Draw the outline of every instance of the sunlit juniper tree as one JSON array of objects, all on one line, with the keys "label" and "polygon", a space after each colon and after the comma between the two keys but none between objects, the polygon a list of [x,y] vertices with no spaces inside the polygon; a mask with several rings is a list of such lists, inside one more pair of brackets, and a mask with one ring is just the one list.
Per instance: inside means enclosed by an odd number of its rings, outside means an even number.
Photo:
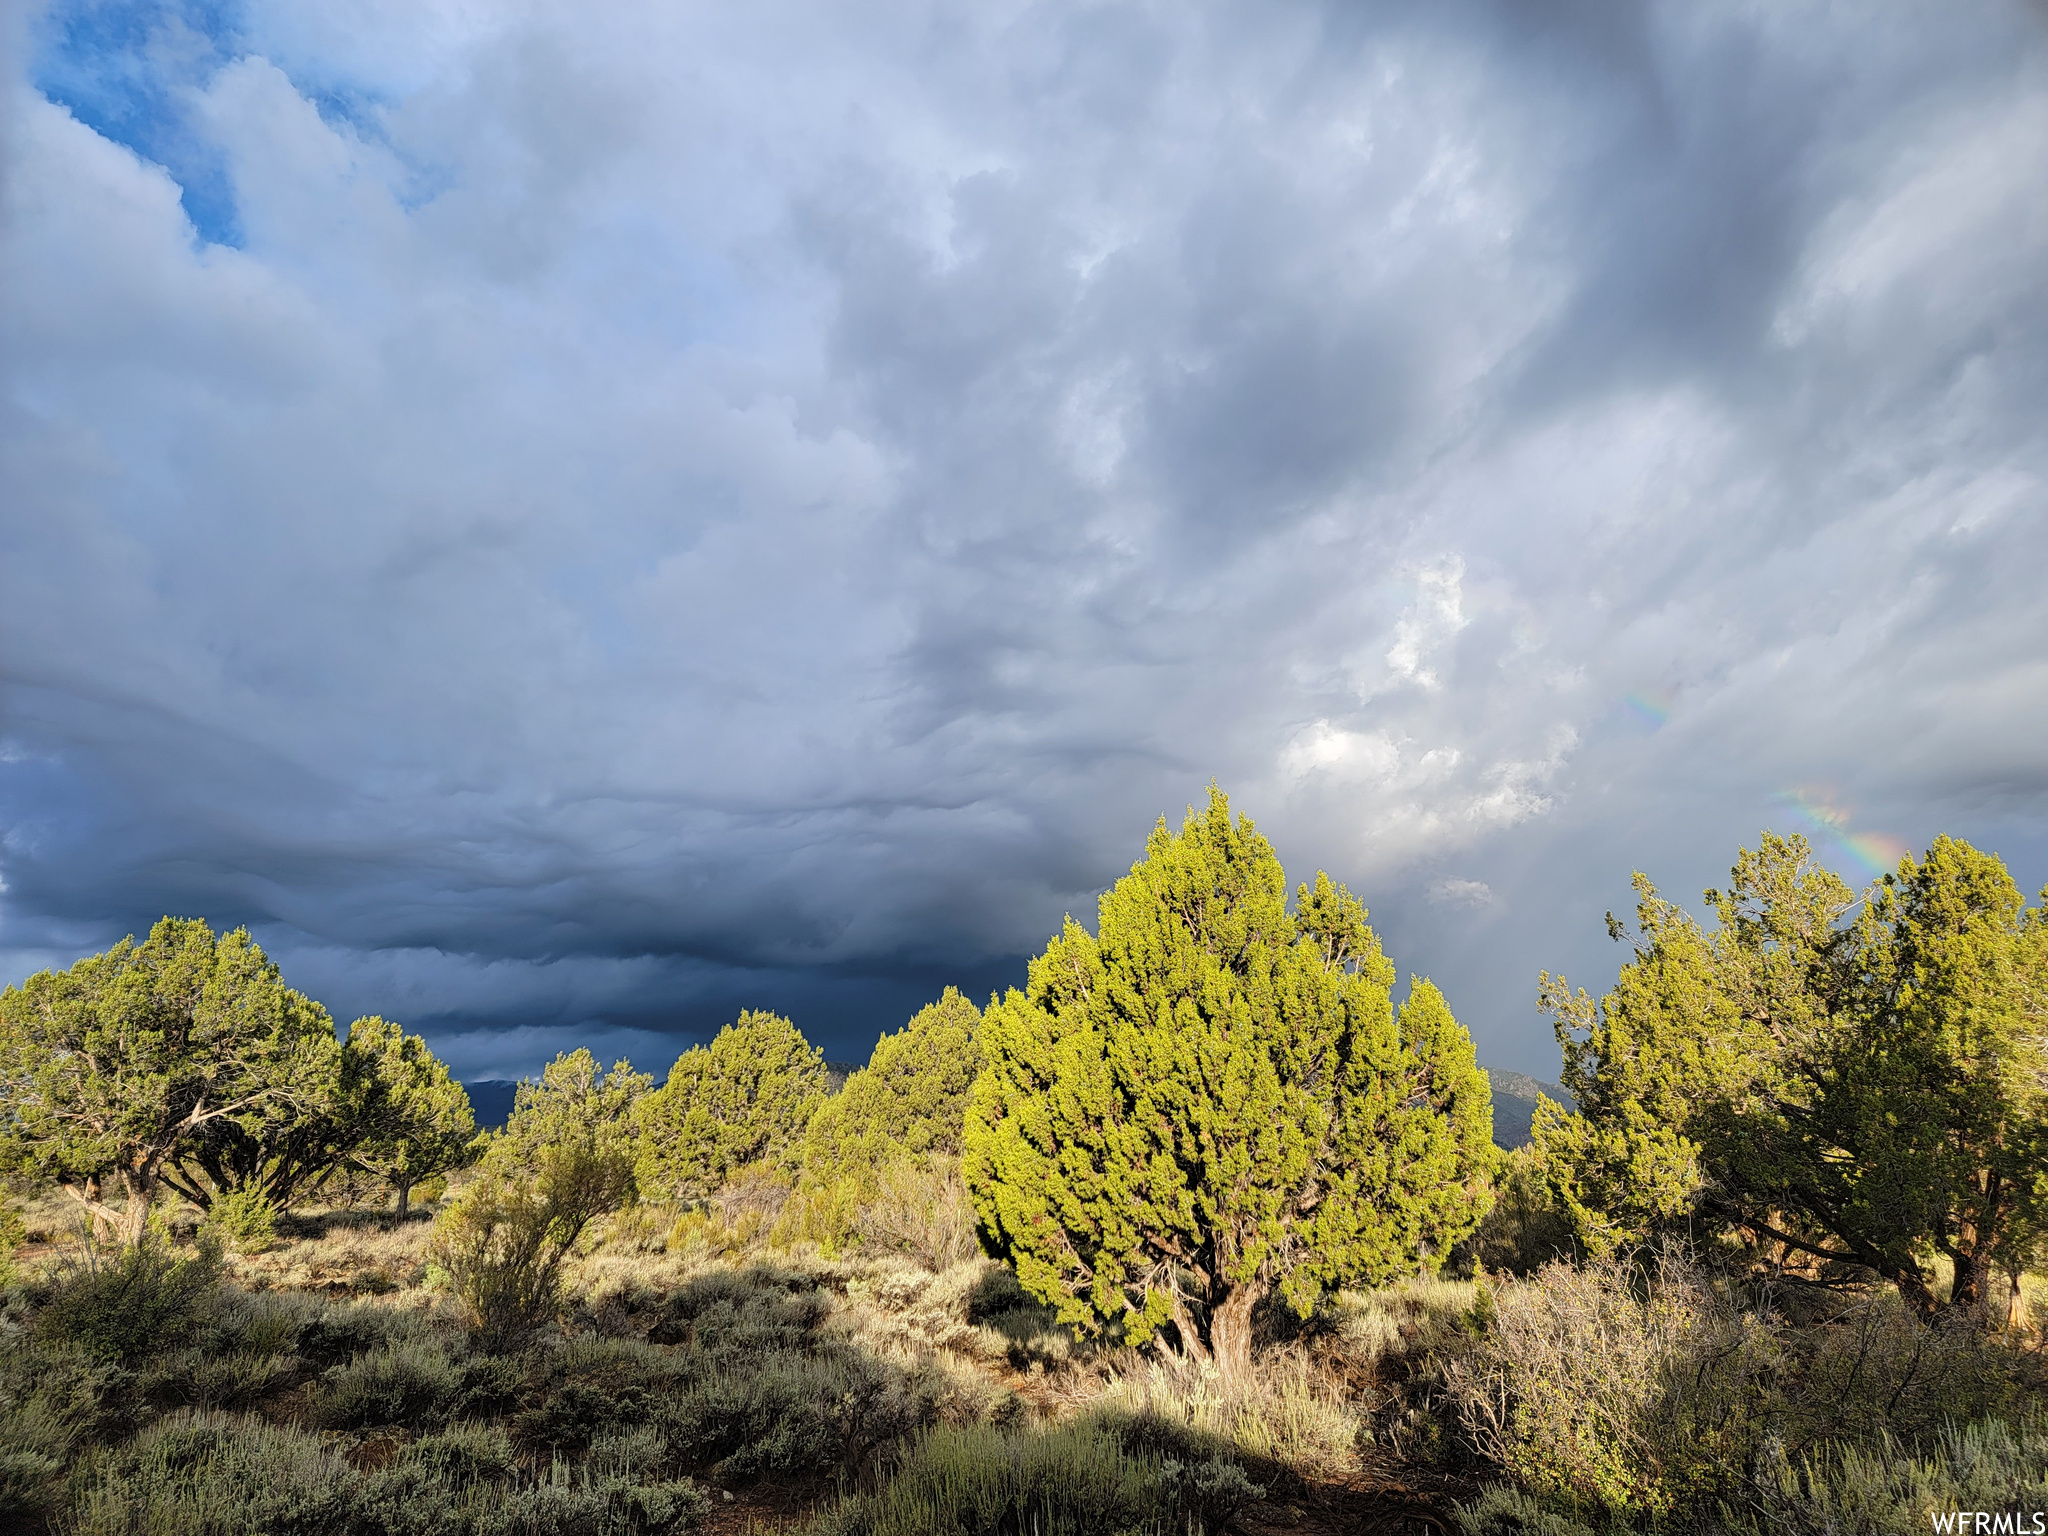
[{"label": "sunlit juniper tree", "polygon": [[1180,1347],[1238,1380],[1249,1368],[1253,1308],[1275,1290],[1304,1314],[1326,1286],[1380,1282],[1430,1267],[1482,1220],[1490,1202],[1490,1091],[1466,1036],[1435,987],[1418,980],[1397,1016],[1390,1002],[1394,973],[1355,898],[1320,874],[1288,903],[1284,873],[1269,843],[1215,789],[1177,834],[1160,821],[1140,862],[1101,898],[1096,935],[1071,920],[1030,967],[1027,986],[993,1003],[980,1029],[985,1063],[968,1106],[964,1165],[986,1246],[1011,1259],[1023,1284],[1083,1329],[1107,1325],[1139,1344],[1171,1324]]}]

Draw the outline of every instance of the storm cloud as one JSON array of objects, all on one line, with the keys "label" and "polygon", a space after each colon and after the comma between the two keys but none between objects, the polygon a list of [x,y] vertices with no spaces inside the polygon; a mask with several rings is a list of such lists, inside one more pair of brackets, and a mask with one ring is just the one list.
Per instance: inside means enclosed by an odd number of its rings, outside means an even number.
[{"label": "storm cloud", "polygon": [[250,925],[304,991],[423,1028],[465,1073],[508,1076],[581,1042],[655,1068],[746,1005],[783,1008],[834,1056],[856,1055],[949,981],[984,996],[1137,857],[1147,830],[1218,784],[1271,835],[1296,879],[1325,867],[1362,893],[1402,970],[1434,975],[1493,1065],[1551,1075],[1557,1052],[1532,1004],[1537,967],[1612,978],[1603,922],[1637,868],[1691,897],[1766,826],[1805,830],[1853,880],[1944,830],[1996,847],[2030,887],[2048,871],[2048,14],[2033,6],[1654,4],[664,4],[54,0],[0,42],[0,980],[71,959],[170,912]]}]

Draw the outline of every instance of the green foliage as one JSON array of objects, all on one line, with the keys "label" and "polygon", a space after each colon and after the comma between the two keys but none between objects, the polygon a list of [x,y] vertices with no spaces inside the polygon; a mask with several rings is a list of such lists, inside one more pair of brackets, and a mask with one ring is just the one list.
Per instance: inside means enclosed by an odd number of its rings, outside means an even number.
[{"label": "green foliage", "polygon": [[437,1219],[430,1248],[484,1348],[495,1350],[514,1347],[560,1312],[560,1266],[588,1223],[630,1199],[633,1175],[625,1158],[574,1141],[537,1155],[535,1167],[490,1169]]},{"label": "green foliage", "polygon": [[196,1252],[180,1258],[150,1238],[119,1251],[111,1260],[61,1279],[51,1290],[34,1316],[34,1330],[38,1340],[72,1345],[100,1360],[131,1365],[188,1338],[220,1295],[220,1251],[203,1240]]},{"label": "green foliage", "polygon": [[1544,1169],[1532,1146],[1522,1146],[1504,1156],[1496,1183],[1494,1204],[1482,1224],[1459,1250],[1478,1272],[1525,1275],[1546,1264],[1575,1256],[1579,1238],[1544,1176]]},{"label": "green foliage", "polygon": [[956,989],[948,986],[938,1001],[922,1009],[900,1031],[881,1037],[867,1065],[849,1077],[840,1092],[826,1099],[811,1119],[802,1143],[800,1178],[776,1231],[778,1241],[813,1240],[830,1253],[850,1239],[906,1252],[934,1269],[974,1251],[971,1216],[963,1230],[954,1203],[967,1097],[980,1066],[978,1009]]},{"label": "green foliage", "polygon": [[[1758,1508],[1757,1469],[1886,1464],[1936,1448],[1953,1423],[2024,1418],[2039,1402],[2042,1363],[2005,1347],[1955,1315],[1924,1323],[1889,1290],[1828,1300],[1823,1311],[1797,1319],[1771,1309],[1772,1292],[1752,1292],[1668,1253],[1653,1266],[1603,1258],[1577,1268],[1559,1263],[1497,1286],[1476,1338],[1438,1342],[1420,1374],[1456,1415],[1461,1441],[1481,1462],[1511,1475],[1550,1512],[1599,1525],[1698,1522],[1720,1505]],[[1503,1530],[1516,1515],[1505,1507],[1488,1517]]]},{"label": "green foliage", "polygon": [[1161,821],[1141,861],[1101,899],[1098,937],[1071,921],[1030,968],[1028,986],[992,1005],[980,1029],[986,1064],[969,1099],[964,1166],[986,1244],[1012,1261],[1025,1285],[1080,1328],[1112,1324],[1139,1343],[1172,1319],[1185,1349],[1215,1352],[1230,1375],[1248,1369],[1252,1306],[1275,1288],[1303,1315],[1327,1285],[1384,1279],[1435,1263],[1485,1215],[1492,1162],[1489,1091],[1467,1038],[1432,985],[1418,981],[1397,1018],[1389,994],[1394,975],[1355,898],[1320,874],[1288,912],[1284,876],[1270,845],[1215,792],[1176,836]]},{"label": "green foliage", "polygon": [[679,1056],[662,1088],[643,1099],[638,1116],[641,1141],[638,1176],[649,1197],[675,1202],[702,1198],[716,1192],[742,1168],[761,1162],[786,1171],[795,1167],[805,1130],[824,1099],[827,1079],[822,1053],[809,1045],[790,1021],[768,1012],[747,1011],[706,1046],[697,1046]]},{"label": "green foliage", "polygon": [[810,1123],[802,1151],[806,1168],[830,1175],[846,1171],[873,1172],[901,1158],[925,1159],[934,1154],[959,1156],[967,1098],[982,1061],[976,1037],[980,1011],[956,989],[948,986],[938,1001],[923,1008],[900,1030],[880,1038],[866,1066],[849,1077],[839,1093],[827,1100]]},{"label": "green foliage", "polygon": [[521,1082],[515,1091],[514,1109],[505,1127],[489,1144],[485,1165],[492,1172],[534,1166],[545,1152],[568,1141],[587,1145],[593,1153],[613,1162],[634,1152],[635,1111],[653,1081],[650,1075],[633,1072],[626,1060],[617,1061],[608,1072],[600,1069],[587,1048],[559,1055],[545,1067],[538,1081]]},{"label": "green foliage", "polygon": [[574,1467],[558,1464],[539,1481],[521,1480],[501,1457],[502,1441],[487,1431],[459,1430],[417,1441],[377,1471],[361,1471],[316,1435],[251,1419],[202,1413],[165,1419],[109,1459],[80,1499],[65,1528],[81,1536],[367,1536],[677,1536],[703,1517],[708,1501],[687,1481],[662,1479],[625,1450]]},{"label": "green foliage", "polygon": [[2037,1418],[2016,1423],[1995,1419],[1947,1424],[1917,1449],[1887,1437],[1867,1446],[1849,1445],[1794,1458],[1775,1446],[1750,1476],[1747,1497],[1720,1512],[1732,1536],[1849,1532],[1870,1536],[1930,1536],[1941,1531],[1944,1517],[1956,1536],[1975,1528],[1970,1516],[1956,1523],[1959,1511],[2021,1512],[2016,1530],[2029,1530],[2032,1513],[2048,1507],[2048,1423]]},{"label": "green foliage", "polygon": [[63,1475],[81,1449],[99,1437],[125,1433],[132,1427],[138,1409],[134,1373],[69,1346],[24,1345],[17,1341],[0,1353],[0,1529],[33,1529],[32,1521],[56,1508],[61,1500]]},{"label": "green foliage", "polygon": [[1662,1517],[1721,1491],[1762,1438],[1769,1398],[1759,1387],[1776,1365],[1776,1343],[1767,1327],[1729,1302],[1701,1273],[1673,1260],[1647,1272],[1607,1259],[1577,1269],[1557,1263],[1495,1292],[1489,1328],[1473,1347],[1443,1365],[1442,1382],[1468,1444],[1482,1459],[1512,1474],[1525,1486],[1574,1510]]},{"label": "green foliage", "polygon": [[5,1204],[0,1204],[0,1287],[10,1283],[18,1276],[14,1256],[26,1238],[25,1226],[19,1212]]},{"label": "green foliage", "polygon": [[1804,840],[1766,835],[1760,852],[1741,854],[1728,891],[1707,893],[1719,926],[1708,932],[1641,878],[1635,955],[1600,1006],[1559,978],[1543,977],[1543,1003],[1555,1016],[1578,1113],[1541,1105],[1534,1133],[1545,1170],[1583,1245],[1596,1253],[1639,1240],[1695,1210],[1739,1229],[1779,1266],[1825,1278],[1846,1267],[1891,1279],[1924,1313],[1936,1307],[1931,1259],[1939,1253],[1954,1266],[1954,1305],[1980,1312],[1991,1272],[2036,1238],[2048,1220],[2048,1064],[2040,1020],[2048,990],[2048,924],[2024,903],[2000,862],[1948,837],[1873,888],[1853,922],[1850,890],[1811,860]]},{"label": "green foliage", "polygon": [[[278,971],[243,929],[216,937],[203,921],[164,918],[139,945],[131,938],[60,973],[42,972],[0,993],[0,1099],[10,1108],[3,1149],[14,1168],[57,1182],[102,1222],[137,1243],[158,1183],[209,1128],[226,1123],[247,1124],[309,1108],[336,1047],[332,1022],[323,1008],[284,986]],[[116,1184],[125,1198],[120,1208],[108,1203]]]},{"label": "green foliage", "polygon": [[351,1026],[346,1048],[367,1061],[375,1087],[364,1135],[350,1155],[355,1167],[387,1182],[397,1194],[400,1214],[405,1214],[415,1188],[470,1164],[479,1153],[473,1111],[466,1091],[418,1035],[406,1035],[400,1027],[378,1016],[356,1020]]},{"label": "green foliage", "polygon": [[851,1224],[865,1251],[898,1253],[936,1274],[979,1253],[972,1207],[955,1158],[936,1154],[925,1160],[900,1159],[883,1167],[865,1202],[853,1213]]},{"label": "green foliage", "polygon": [[260,1253],[275,1244],[277,1209],[259,1185],[246,1184],[215,1196],[204,1224],[228,1247],[240,1253]]},{"label": "green foliage", "polygon": [[891,1479],[875,1492],[850,1499],[816,1523],[812,1536],[999,1536],[1026,1531],[1038,1536],[1091,1536],[1104,1532],[1170,1529],[1174,1495],[1193,1492],[1198,1480],[1176,1464],[1174,1489],[1164,1488],[1157,1461],[1129,1453],[1115,1435],[1099,1424],[1083,1421],[1038,1434],[1012,1433],[981,1427],[936,1430],[917,1444]]},{"label": "green foliage", "polygon": [[325,1428],[346,1429],[385,1426],[422,1428],[439,1421],[462,1388],[462,1375],[443,1349],[429,1340],[407,1340],[358,1356],[325,1372],[312,1407],[313,1421]]},{"label": "green foliage", "polygon": [[544,1069],[539,1082],[520,1084],[506,1129],[492,1140],[477,1178],[461,1198],[438,1216],[429,1248],[433,1259],[442,1269],[484,1347],[497,1351],[516,1346],[560,1311],[560,1267],[590,1222],[633,1201],[635,1195],[632,1128],[635,1103],[650,1081],[620,1061],[606,1074],[586,1049],[559,1056]]}]

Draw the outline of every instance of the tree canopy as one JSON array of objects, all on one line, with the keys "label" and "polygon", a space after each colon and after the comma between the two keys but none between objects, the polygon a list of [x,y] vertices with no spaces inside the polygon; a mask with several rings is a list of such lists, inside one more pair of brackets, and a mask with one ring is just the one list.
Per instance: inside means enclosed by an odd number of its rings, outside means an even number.
[{"label": "tree canopy", "polygon": [[741,1168],[764,1162],[786,1172],[794,1168],[805,1130],[825,1097],[828,1078],[822,1053],[808,1044],[790,1021],[767,1011],[746,1011],[708,1044],[683,1052],[660,1089],[648,1095],[638,1112],[642,1143],[638,1178],[649,1197],[676,1200],[700,1199],[717,1191]]},{"label": "tree canopy", "polygon": [[946,987],[940,999],[922,1009],[898,1031],[881,1037],[865,1067],[851,1074],[840,1091],[825,1101],[809,1124],[804,1143],[804,1166],[825,1173],[878,1169],[898,1159],[960,1153],[967,1098],[982,1061],[977,1040],[980,1010],[954,987]]},{"label": "tree canopy", "polygon": [[1071,919],[1030,967],[1027,985],[992,1004],[980,1029],[985,1064],[969,1099],[963,1163],[986,1245],[1011,1259],[1023,1284],[1083,1328],[1111,1324],[1139,1343],[1171,1321],[1184,1348],[1237,1375],[1248,1369],[1252,1307],[1275,1288],[1301,1313],[1327,1285],[1383,1281],[1434,1264],[1483,1218],[1489,1201],[1490,1093],[1467,1038],[1432,985],[1418,981],[1397,1018],[1390,999],[1394,973],[1357,900],[1320,873],[1289,911],[1284,873],[1269,843],[1212,788],[1206,810],[1191,811],[1177,835],[1161,819],[1140,862],[1101,898],[1096,936]]},{"label": "tree canopy", "polygon": [[[217,1124],[247,1126],[318,1110],[336,1048],[334,1024],[324,1008],[284,985],[277,968],[242,928],[217,937],[204,921],[164,918],[140,944],[131,938],[60,973],[45,971],[0,994],[0,1100],[7,1104],[6,1146],[17,1169],[53,1180],[102,1222],[136,1242],[166,1168]],[[125,1197],[120,1208],[108,1203],[114,1185]]]},{"label": "tree canopy", "polygon": [[467,1092],[418,1035],[406,1035],[399,1025],[372,1015],[352,1023],[345,1050],[366,1066],[374,1083],[363,1135],[349,1155],[354,1165],[388,1183],[396,1193],[400,1217],[406,1213],[412,1189],[422,1182],[466,1165],[476,1153],[476,1125]]},{"label": "tree canopy", "polygon": [[1742,851],[1727,890],[1705,893],[1717,926],[1708,930],[1637,875],[1639,899],[1633,957],[1600,1004],[1546,973],[1541,996],[1555,1018],[1578,1113],[1540,1106],[1535,1141],[1548,1177],[1584,1243],[1595,1251],[1642,1240],[1661,1225],[1699,1214],[1732,1226],[1821,1281],[1846,1268],[1889,1278],[1923,1313],[1937,1310],[1932,1263],[1939,1254],[1954,1267],[1949,1305],[1980,1308],[1990,1270],[2039,1237],[2048,1200],[2048,928],[1995,858],[1947,836],[1858,897],[1813,859],[1804,839],[1766,834],[1758,851]]}]

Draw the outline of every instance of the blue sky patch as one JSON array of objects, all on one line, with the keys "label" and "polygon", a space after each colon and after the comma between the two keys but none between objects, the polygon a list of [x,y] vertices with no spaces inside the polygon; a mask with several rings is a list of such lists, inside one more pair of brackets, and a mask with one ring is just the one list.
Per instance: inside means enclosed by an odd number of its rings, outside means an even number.
[{"label": "blue sky patch", "polygon": [[239,6],[212,0],[60,0],[45,15],[33,70],[35,87],[99,134],[166,168],[182,189],[182,203],[199,236],[212,243],[240,246],[243,237],[232,181],[223,152],[196,123],[192,102],[218,69],[238,56]]}]

